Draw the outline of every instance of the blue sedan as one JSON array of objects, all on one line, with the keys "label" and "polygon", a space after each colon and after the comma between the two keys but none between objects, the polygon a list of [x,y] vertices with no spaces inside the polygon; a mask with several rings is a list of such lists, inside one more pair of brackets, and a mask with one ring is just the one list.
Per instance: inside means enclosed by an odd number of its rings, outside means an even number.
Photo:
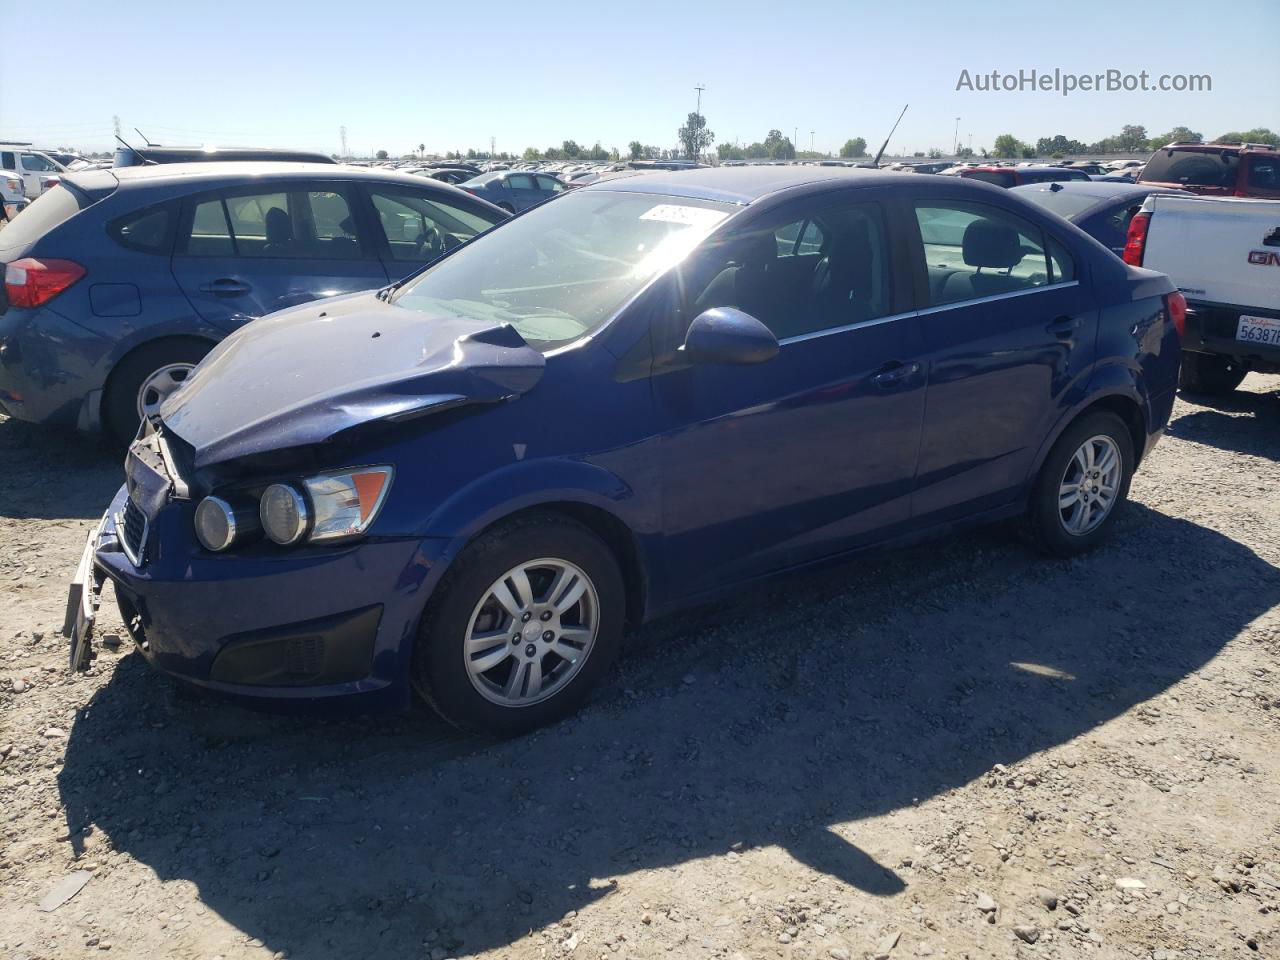
[{"label": "blue sedan", "polygon": [[1174,402],[1184,301],[1166,276],[1127,266],[1079,230],[1002,190],[969,180],[825,168],[762,167],[656,174],[594,184],[501,225],[406,282],[278,312],[227,337],[145,426],[126,459],[126,481],[88,541],[70,603],[73,664],[86,663],[97,596],[107,578],[138,649],[160,670],[215,690],[262,697],[372,696],[406,706],[411,689],[459,727],[520,733],[572,710],[611,667],[625,628],[771,575],[967,524],[1023,516],[1046,552],[1072,556],[1109,536],[1135,470],[1162,434]]}]

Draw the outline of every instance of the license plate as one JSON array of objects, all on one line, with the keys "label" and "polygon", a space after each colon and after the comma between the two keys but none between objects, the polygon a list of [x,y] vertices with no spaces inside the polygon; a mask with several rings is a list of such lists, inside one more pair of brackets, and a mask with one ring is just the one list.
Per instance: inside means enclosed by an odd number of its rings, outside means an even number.
[{"label": "license plate", "polygon": [[1236,335],[1237,341],[1242,342],[1269,345],[1280,345],[1280,319],[1276,318],[1243,315],[1239,318]]},{"label": "license plate", "polygon": [[105,576],[94,565],[94,556],[103,520],[90,530],[80,560],[68,589],[68,597],[63,632],[70,640],[70,666],[72,670],[82,670],[87,668],[91,659],[91,638]]}]

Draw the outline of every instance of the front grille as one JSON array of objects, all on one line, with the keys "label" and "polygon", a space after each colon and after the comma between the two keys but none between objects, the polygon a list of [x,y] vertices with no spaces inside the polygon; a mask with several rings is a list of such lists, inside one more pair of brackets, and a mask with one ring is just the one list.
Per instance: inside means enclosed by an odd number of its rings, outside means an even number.
[{"label": "front grille", "polygon": [[121,544],[128,559],[136,566],[141,566],[147,529],[147,522],[145,516],[130,497],[126,501],[124,509],[118,520],[118,526]]}]

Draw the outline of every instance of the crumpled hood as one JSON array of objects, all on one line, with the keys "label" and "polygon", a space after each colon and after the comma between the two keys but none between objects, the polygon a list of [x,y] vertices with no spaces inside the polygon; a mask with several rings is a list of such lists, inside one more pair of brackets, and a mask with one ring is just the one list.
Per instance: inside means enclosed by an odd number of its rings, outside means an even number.
[{"label": "crumpled hood", "polygon": [[359,293],[292,308],[250,323],[216,346],[183,386],[160,409],[165,426],[194,448],[196,468],[267,451],[322,442],[349,428],[375,420],[401,420],[464,404],[496,402],[528,392],[541,378],[545,361],[511,326],[405,309],[380,301],[374,293]]}]

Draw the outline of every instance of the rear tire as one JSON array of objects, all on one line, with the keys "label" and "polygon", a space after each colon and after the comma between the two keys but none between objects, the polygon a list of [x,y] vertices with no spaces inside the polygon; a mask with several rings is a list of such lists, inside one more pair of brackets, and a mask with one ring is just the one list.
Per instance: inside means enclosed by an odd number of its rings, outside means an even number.
[{"label": "rear tire", "polygon": [[[139,411],[139,395],[143,388],[156,374],[169,368],[181,379],[214,347],[211,342],[190,338],[176,338],[145,344],[126,356],[113,370],[104,395],[102,421],[109,441],[119,445],[128,445],[137,433],[141,419]],[[153,403],[159,397],[151,397]]]},{"label": "rear tire", "polygon": [[1181,358],[1181,365],[1179,373],[1179,387],[1186,392],[1207,395],[1222,395],[1234,391],[1241,383],[1247,372],[1241,363],[1230,357],[1183,351]]},{"label": "rear tire", "polygon": [[[618,562],[603,541],[587,528],[567,518],[545,515],[517,519],[494,528],[464,549],[436,589],[421,621],[411,667],[414,690],[445,720],[458,728],[502,736],[520,735],[575,711],[606,673],[620,649],[625,619],[625,589]],[[527,566],[530,603],[522,605],[529,617],[494,602],[494,590],[519,602],[522,589],[507,577]],[[572,580],[555,580],[557,564],[567,577],[582,575],[585,581],[580,600],[556,610],[555,598],[572,595],[555,584],[573,587]],[[561,636],[582,647],[581,659],[569,646],[560,647]],[[541,694],[534,693],[534,662]],[[479,640],[487,634],[505,634],[499,639]],[[571,651],[563,658],[557,649]]]},{"label": "rear tire", "polygon": [[[1034,539],[1040,550],[1055,556],[1068,557],[1091,550],[1106,539],[1127,497],[1135,463],[1133,442],[1127,426],[1119,416],[1106,410],[1086,414],[1067,428],[1054,445],[1043,465],[1033,490],[1028,519]],[[1119,457],[1114,472],[1108,467],[1112,456]]]}]

